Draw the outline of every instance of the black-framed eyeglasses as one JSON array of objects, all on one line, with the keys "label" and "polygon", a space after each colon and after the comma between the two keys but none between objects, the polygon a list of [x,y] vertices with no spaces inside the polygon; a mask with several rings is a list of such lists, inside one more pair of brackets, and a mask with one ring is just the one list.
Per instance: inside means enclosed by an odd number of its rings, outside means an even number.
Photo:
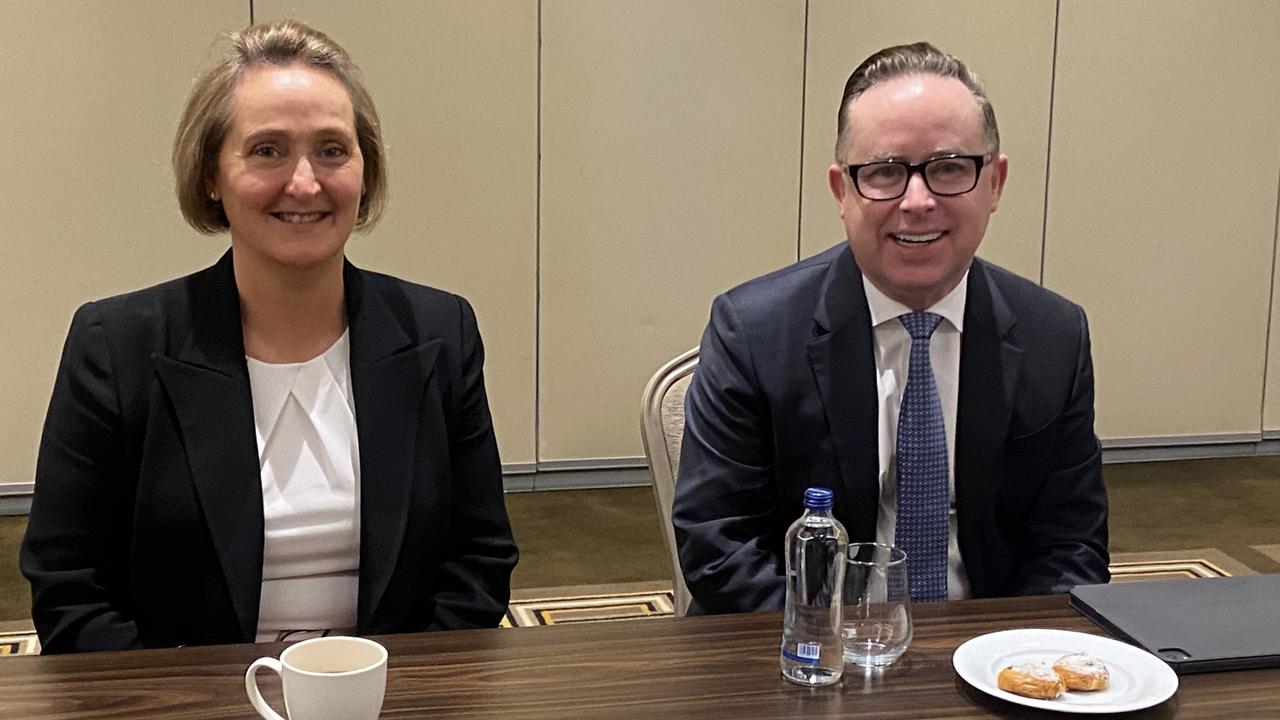
[{"label": "black-framed eyeglasses", "polygon": [[859,194],[866,199],[876,201],[897,199],[904,195],[912,175],[918,173],[922,176],[927,187],[934,194],[940,196],[954,196],[968,193],[976,187],[980,172],[987,160],[986,155],[946,155],[914,164],[901,161],[880,161],[868,163],[846,165],[846,170]]}]

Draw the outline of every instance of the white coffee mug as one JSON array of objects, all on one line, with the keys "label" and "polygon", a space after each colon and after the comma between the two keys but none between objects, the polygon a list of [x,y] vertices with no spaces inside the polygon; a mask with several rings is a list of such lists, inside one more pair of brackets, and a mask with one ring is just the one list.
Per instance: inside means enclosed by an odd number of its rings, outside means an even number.
[{"label": "white coffee mug", "polygon": [[269,669],[281,675],[287,720],[377,720],[384,699],[388,653],[385,648],[376,642],[364,638],[333,636],[302,641],[285,649],[279,659],[265,657],[255,660],[246,671],[245,683],[250,702],[260,715],[268,720],[286,720],[274,711],[263,698],[257,684],[256,675],[260,667]]}]

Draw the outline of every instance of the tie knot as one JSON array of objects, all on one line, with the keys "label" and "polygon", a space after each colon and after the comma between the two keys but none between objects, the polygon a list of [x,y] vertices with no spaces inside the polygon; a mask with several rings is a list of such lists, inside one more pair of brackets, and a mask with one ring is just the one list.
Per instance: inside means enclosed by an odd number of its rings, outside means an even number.
[{"label": "tie knot", "polygon": [[934,331],[942,320],[942,316],[924,311],[915,311],[898,317],[914,341],[915,340],[929,339]]}]

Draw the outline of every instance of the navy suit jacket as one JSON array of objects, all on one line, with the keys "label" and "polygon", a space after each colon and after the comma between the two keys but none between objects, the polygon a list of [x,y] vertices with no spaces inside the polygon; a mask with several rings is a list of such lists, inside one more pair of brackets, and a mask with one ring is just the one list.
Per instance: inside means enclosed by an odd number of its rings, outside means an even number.
[{"label": "navy suit jacket", "polygon": [[[254,641],[258,619],[263,557],[263,508],[252,401],[243,345],[238,297],[229,252],[212,268],[148,289],[88,304],[75,314],[58,371],[39,452],[34,497],[19,564],[32,585],[34,620],[46,653]],[[347,265],[344,270],[351,368],[361,466],[358,631],[364,634],[497,625],[506,609],[511,571],[518,560],[502,497],[500,465],[482,378],[483,350],[472,309],[459,297]]]},{"label": "navy suit jacket", "polygon": [[[851,541],[874,541],[879,497],[878,413],[873,334],[860,271],[846,243],[731,290],[715,300],[701,346],[699,364],[686,397],[686,423],[672,515],[682,569],[693,599],[690,613],[781,609],[784,599],[783,536],[801,512],[804,489],[816,485],[834,490],[834,513],[848,528]],[[1093,378],[1087,322],[1081,307],[985,261],[974,260],[969,273],[961,350],[955,448],[955,484],[959,547],[973,594],[978,597],[1063,592],[1076,584],[1108,582],[1107,499],[1101,476],[1101,452],[1093,427]]]}]

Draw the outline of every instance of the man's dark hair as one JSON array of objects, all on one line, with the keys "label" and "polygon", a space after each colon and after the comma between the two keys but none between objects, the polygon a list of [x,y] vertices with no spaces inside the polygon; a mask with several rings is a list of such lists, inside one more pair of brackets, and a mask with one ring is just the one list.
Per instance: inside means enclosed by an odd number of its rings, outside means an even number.
[{"label": "man's dark hair", "polygon": [[838,112],[838,131],[836,147],[836,163],[848,162],[845,154],[848,148],[850,131],[848,120],[848,109],[853,102],[871,87],[894,78],[923,74],[957,79],[967,87],[982,115],[983,133],[990,153],[999,153],[999,133],[994,110],[978,77],[959,59],[943,52],[925,41],[889,47],[876,52],[861,63],[848,78]]}]

